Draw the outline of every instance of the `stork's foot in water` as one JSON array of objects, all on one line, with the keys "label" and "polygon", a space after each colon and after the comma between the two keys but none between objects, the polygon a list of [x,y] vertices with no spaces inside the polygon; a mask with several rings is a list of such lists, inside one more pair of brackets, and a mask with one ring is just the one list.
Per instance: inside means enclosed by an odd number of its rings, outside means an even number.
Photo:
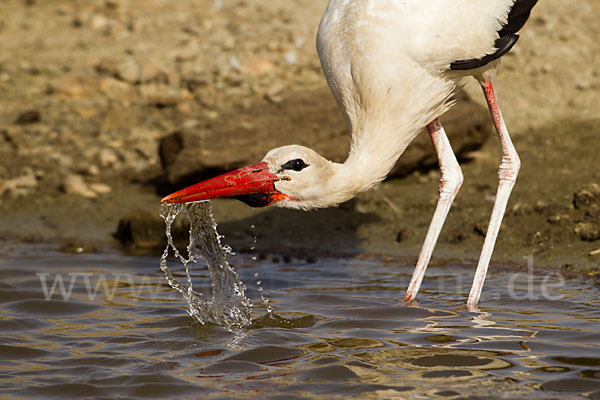
[{"label": "stork's foot in water", "polygon": [[448,139],[444,129],[438,119],[436,119],[426,126],[429,133],[438,157],[441,174],[439,189],[439,199],[423,245],[405,297],[405,302],[409,303],[414,300],[418,292],[423,278],[434,248],[445,220],[455,197],[461,187],[463,180],[463,174]]},{"label": "stork's foot in water", "polygon": [[415,299],[413,300],[409,300],[403,299],[395,304],[394,306],[397,307],[417,307],[419,306],[419,302]]},{"label": "stork's foot in water", "polygon": [[520,160],[515,148],[511,140],[495,96],[492,84],[490,80],[481,80],[480,83],[483,89],[494,124],[499,137],[502,149],[502,161],[498,170],[499,178],[499,184],[493,209],[476,272],[468,299],[467,303],[469,307],[473,307],[478,304],[491,257],[508,201],[511,192],[516,180],[520,166]]}]

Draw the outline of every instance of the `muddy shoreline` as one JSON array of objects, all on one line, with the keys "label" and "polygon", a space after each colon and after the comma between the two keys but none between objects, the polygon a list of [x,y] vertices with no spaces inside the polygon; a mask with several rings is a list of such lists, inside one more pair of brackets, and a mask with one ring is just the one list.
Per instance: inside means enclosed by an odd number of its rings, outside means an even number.
[{"label": "muddy shoreline", "polygon": [[[342,119],[327,91],[314,48],[314,33],[326,1],[288,2],[266,6],[257,1],[232,2],[186,1],[167,6],[160,1],[94,1],[81,5],[61,1],[49,3],[9,0],[5,8],[11,18],[0,18],[0,190],[0,239],[14,243],[50,243],[70,252],[90,251],[107,245],[136,254],[154,254],[164,247],[164,228],[158,214],[160,197],[188,182],[237,166],[282,143],[320,143],[332,158],[341,159],[349,143]],[[491,265],[525,266],[524,256],[533,256],[536,268],[556,268],[593,277],[600,273],[600,200],[595,189],[600,182],[597,160],[600,149],[600,78],[597,71],[600,29],[594,16],[600,12],[597,0],[587,0],[574,5],[555,0],[540,2],[514,51],[506,57],[496,85],[500,102],[522,161],[522,169],[510,201]],[[254,209],[232,200],[213,201],[215,217],[225,241],[241,252],[249,251],[256,235],[256,252],[267,257],[377,257],[414,263],[435,206],[439,175],[425,136],[399,163],[395,176],[338,208],[306,213],[272,208]],[[458,122],[448,130],[452,143],[459,149],[465,181],[442,232],[432,263],[443,264],[450,260],[470,263],[477,259],[496,191],[499,147],[485,114],[479,89],[469,84],[465,89],[471,110],[456,111]],[[160,146],[177,131],[195,143],[215,142],[210,135],[232,137],[208,149],[201,162],[184,164],[172,157],[182,149]],[[261,142],[250,148],[244,137],[261,134]]]}]

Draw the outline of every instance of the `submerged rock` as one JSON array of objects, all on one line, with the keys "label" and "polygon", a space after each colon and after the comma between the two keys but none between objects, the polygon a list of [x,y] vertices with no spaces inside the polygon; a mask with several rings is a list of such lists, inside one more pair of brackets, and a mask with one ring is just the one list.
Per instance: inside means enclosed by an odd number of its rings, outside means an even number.
[{"label": "submerged rock", "polygon": [[[144,210],[140,210],[127,213],[119,220],[117,230],[112,235],[122,246],[137,252],[149,249],[158,250],[164,248],[166,242],[165,233],[165,223],[158,213]],[[172,227],[172,233],[174,241],[180,248],[185,248],[188,239],[189,227],[189,223],[186,219],[177,218]]]},{"label": "submerged rock", "polygon": [[124,216],[119,222],[117,230],[113,236],[124,246],[128,247],[153,248],[162,246],[165,240],[164,237],[165,224],[161,217],[157,213],[153,213],[146,211],[134,211]]}]

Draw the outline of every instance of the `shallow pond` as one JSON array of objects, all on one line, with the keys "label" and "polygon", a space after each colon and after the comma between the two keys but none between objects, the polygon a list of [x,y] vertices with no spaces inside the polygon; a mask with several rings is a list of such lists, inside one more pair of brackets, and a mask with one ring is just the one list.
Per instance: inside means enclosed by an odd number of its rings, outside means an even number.
[{"label": "shallow pond", "polygon": [[[479,312],[469,312],[464,305],[474,266],[452,264],[429,268],[417,306],[399,305],[413,267],[372,260],[319,260],[313,263],[297,260],[230,258],[254,303],[251,328],[233,331],[214,325],[203,326],[188,316],[181,295],[170,288],[159,268],[159,258],[130,257],[110,252],[82,255],[67,255],[40,248],[3,248],[0,259],[0,395],[45,398],[91,397],[151,398],[345,398],[353,396],[359,398],[600,398],[600,290],[582,279],[561,281],[559,276],[518,274],[491,267]],[[207,271],[194,266],[191,271],[195,289],[210,288]],[[275,312],[270,317],[260,296],[259,286]],[[184,279],[183,271],[173,268],[177,278]]]}]

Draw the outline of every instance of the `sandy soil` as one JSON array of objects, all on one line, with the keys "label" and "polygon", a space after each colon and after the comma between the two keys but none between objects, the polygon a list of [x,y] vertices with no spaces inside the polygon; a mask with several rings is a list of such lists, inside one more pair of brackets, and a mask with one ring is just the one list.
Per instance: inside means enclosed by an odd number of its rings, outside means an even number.
[{"label": "sandy soil", "polygon": [[[119,220],[131,212],[145,211],[151,214],[136,247],[157,247],[163,234],[156,220],[159,197],[167,191],[158,149],[160,139],[177,130],[200,127],[278,103],[302,93],[326,90],[313,40],[326,0],[297,0],[267,3],[256,0],[147,0],[69,1],[3,0],[0,21],[0,229],[7,239],[75,243],[75,250],[112,242]],[[598,272],[600,261],[600,225],[593,185],[579,195],[575,208],[574,194],[584,186],[600,182],[597,160],[600,149],[600,71],[600,27],[597,22],[600,6],[597,0],[542,0],[536,7],[515,49],[506,56],[495,86],[508,125],[523,163],[493,260],[523,264],[522,256],[534,255],[538,266],[585,267],[590,275]],[[255,210],[230,200],[214,202],[215,216],[228,240],[241,249],[251,246],[254,235],[258,235],[258,251],[307,257],[329,254],[372,254],[413,259],[417,253],[435,206],[439,174],[433,170],[390,180],[336,209],[305,213],[274,209]],[[492,137],[483,148],[470,154],[463,166],[465,181],[443,231],[434,259],[476,260],[495,194],[499,147]],[[466,86],[469,97],[484,104],[476,84]],[[289,119],[302,121],[291,110]]]}]

